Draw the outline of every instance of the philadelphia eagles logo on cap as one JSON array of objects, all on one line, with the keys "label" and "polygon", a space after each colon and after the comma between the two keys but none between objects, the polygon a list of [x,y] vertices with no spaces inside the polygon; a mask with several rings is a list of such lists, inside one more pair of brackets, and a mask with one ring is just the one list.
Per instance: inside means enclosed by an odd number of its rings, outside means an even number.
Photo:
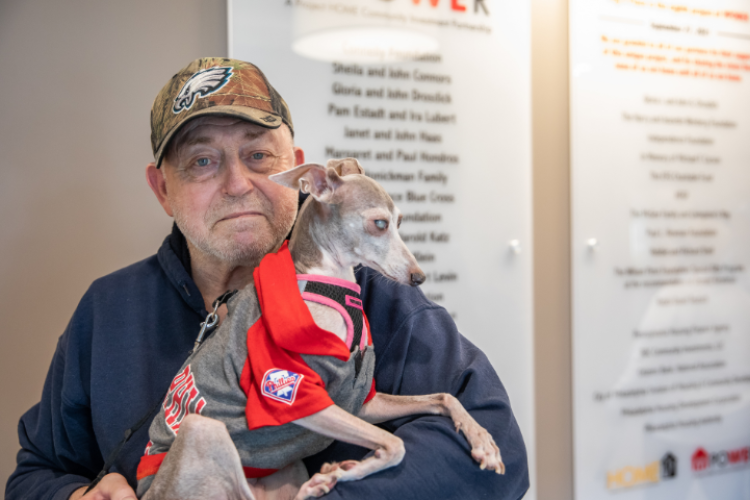
[{"label": "philadelphia eagles logo on cap", "polygon": [[191,78],[186,81],[174,102],[173,111],[176,114],[188,109],[192,106],[197,97],[205,97],[223,87],[229,80],[232,74],[232,67],[213,67],[196,72]]}]

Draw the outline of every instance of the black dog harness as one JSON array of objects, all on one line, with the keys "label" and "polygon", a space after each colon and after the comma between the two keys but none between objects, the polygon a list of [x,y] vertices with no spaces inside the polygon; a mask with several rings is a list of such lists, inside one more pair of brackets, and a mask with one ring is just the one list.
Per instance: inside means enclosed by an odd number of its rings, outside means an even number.
[{"label": "black dog harness", "polygon": [[318,275],[307,275],[297,274],[298,281],[307,281],[302,296],[303,300],[319,303],[333,308],[341,314],[347,326],[347,337],[345,342],[351,353],[358,347],[360,351],[357,361],[356,373],[359,373],[362,354],[367,344],[367,336],[363,335],[364,327],[364,320],[362,304],[360,296],[360,287],[355,283],[340,279]]}]

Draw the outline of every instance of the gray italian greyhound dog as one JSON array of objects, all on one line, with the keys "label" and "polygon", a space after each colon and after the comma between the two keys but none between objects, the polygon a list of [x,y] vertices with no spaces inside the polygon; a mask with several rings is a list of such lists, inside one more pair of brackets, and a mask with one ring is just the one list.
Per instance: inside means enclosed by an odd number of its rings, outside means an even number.
[{"label": "gray italian greyhound dog", "polygon": [[[144,488],[139,480],[138,494],[146,500],[236,499],[241,500],[301,500],[324,496],[338,482],[358,480],[400,463],[406,453],[402,439],[372,424],[418,414],[444,415],[451,418],[457,431],[463,432],[471,448],[471,455],[481,468],[504,475],[505,467],[492,436],[474,420],[457,399],[449,394],[399,396],[377,393],[362,405],[364,395],[357,400],[332,394],[328,383],[326,389],[336,404],[287,424],[287,442],[306,443],[308,434],[328,440],[297,451],[263,463],[274,464],[275,474],[248,480],[243,466],[249,453],[240,434],[249,432],[243,408],[236,416],[237,425],[231,422],[232,410],[225,410],[221,421],[190,410],[190,404],[199,405],[197,388],[192,403],[188,403],[184,418],[166,448],[169,452],[157,472]],[[418,286],[426,277],[398,234],[401,216],[387,192],[377,183],[364,175],[364,170],[355,159],[329,160],[328,165],[306,164],[269,177],[276,183],[311,194],[301,209],[289,243],[289,250],[298,275],[315,275],[355,283],[353,267],[362,264],[403,285]],[[233,307],[219,329],[194,356],[210,356],[214,345],[226,340],[225,349],[244,345],[247,330],[260,315],[252,284],[243,290],[250,313],[241,311],[243,298]],[[368,448],[375,452],[363,460],[326,464],[310,479],[300,459],[324,448],[334,439]],[[321,328],[347,342],[347,322],[339,310],[317,301],[305,300],[314,321]],[[237,384],[224,374],[238,373],[241,362],[229,355],[223,363],[222,384]],[[151,427],[149,447],[156,446],[160,429],[157,417]],[[361,370],[374,370],[374,353],[365,348],[372,355]],[[224,402],[233,400],[230,392],[220,389]],[[166,402],[160,416],[170,422]],[[189,374],[191,366],[189,358],[182,375]],[[352,358],[363,353],[353,346]],[[232,330],[237,330],[237,341],[232,341]],[[201,360],[195,358],[191,364],[196,367]],[[369,335],[365,322],[362,335]],[[317,371],[309,359],[304,359]]]}]

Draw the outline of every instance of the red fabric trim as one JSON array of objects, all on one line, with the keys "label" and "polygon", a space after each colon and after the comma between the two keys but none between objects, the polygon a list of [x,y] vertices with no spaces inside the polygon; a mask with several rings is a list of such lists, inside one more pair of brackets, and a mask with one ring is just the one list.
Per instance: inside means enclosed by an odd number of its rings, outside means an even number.
[{"label": "red fabric trim", "polygon": [[[139,481],[146,477],[153,475],[157,473],[166,457],[167,453],[165,452],[159,454],[142,456],[137,469],[137,480]],[[243,467],[243,471],[246,478],[259,478],[268,476],[278,471],[278,469],[267,469],[248,467]]]},{"label": "red fabric trim", "polygon": [[141,457],[137,470],[136,478],[139,481],[146,477],[153,475],[157,473],[162,463],[166,457],[167,453],[166,452],[153,455],[145,455]]},{"label": "red fabric trim", "polygon": [[[363,315],[364,321],[367,331],[367,338],[366,345],[372,346],[372,338],[371,331],[368,318],[367,317],[363,309]],[[364,345],[361,345],[359,350],[364,350]],[[364,342],[361,342],[361,344],[364,344]]]},{"label": "red fabric trim", "polygon": [[[371,387],[369,392],[363,403],[363,405],[367,403],[376,396],[376,382],[373,376]],[[365,324],[367,331],[367,345],[372,347],[372,338],[370,328],[369,321],[363,310],[363,316]]]},{"label": "red fabric trim", "polygon": [[248,467],[243,467],[244,476],[249,479],[266,477],[278,471],[278,469],[267,469]]},{"label": "red fabric trim", "polygon": [[376,388],[375,379],[373,378],[371,385],[371,387],[369,392],[363,403],[363,407],[365,403],[366,404],[375,397],[376,393]]}]

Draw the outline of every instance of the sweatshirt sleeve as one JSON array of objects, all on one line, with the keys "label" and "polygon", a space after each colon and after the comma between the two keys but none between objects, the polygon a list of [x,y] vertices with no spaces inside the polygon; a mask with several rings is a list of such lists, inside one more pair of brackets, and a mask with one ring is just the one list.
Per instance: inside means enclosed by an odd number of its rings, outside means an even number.
[{"label": "sweatshirt sleeve", "polygon": [[21,448],[17,456],[17,467],[6,483],[5,500],[66,500],[75,489],[88,485],[103,464],[92,428],[88,394],[89,365],[86,361],[90,356],[90,340],[91,323],[87,297],[84,298],[59,341],[44,386],[41,401],[21,417],[18,427],[19,440]]},{"label": "sweatshirt sleeve", "polygon": [[[338,484],[325,498],[342,500],[357,499],[456,499],[479,498],[511,500],[520,499],[529,487],[528,467],[525,446],[504,387],[484,354],[459,334],[453,321],[444,309],[433,305],[414,311],[390,337],[390,342],[378,355],[376,375],[377,391],[400,395],[412,395],[449,392],[458,398],[475,419],[491,433],[500,449],[506,468],[506,475],[481,470],[471,457],[469,446],[463,435],[456,432],[450,418],[424,415],[400,419],[387,423],[383,426],[404,440],[406,453],[403,461],[398,466],[367,477],[363,480]],[[324,461],[360,458],[363,454],[349,445],[337,442],[313,462],[308,462],[308,469],[318,470]]]}]

